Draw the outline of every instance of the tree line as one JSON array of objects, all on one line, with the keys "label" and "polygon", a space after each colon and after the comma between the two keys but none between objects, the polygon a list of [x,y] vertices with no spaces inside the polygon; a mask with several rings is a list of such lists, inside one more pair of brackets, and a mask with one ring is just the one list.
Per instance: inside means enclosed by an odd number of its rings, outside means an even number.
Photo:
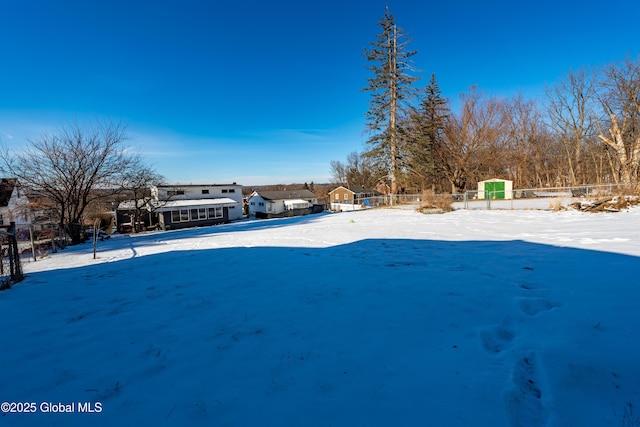
[{"label": "tree line", "polygon": [[443,96],[434,73],[423,88],[416,85],[418,81],[412,59],[417,52],[409,49],[410,41],[388,9],[378,24],[383,30],[364,52],[372,76],[363,90],[372,93],[366,115],[367,149],[361,153],[353,152],[343,161],[331,161],[331,175],[335,183],[373,188],[380,183],[388,184],[392,194],[430,190],[445,193],[457,193],[476,188],[477,181],[495,177],[512,180],[515,188],[528,188],[610,183],[627,184],[638,182],[640,170],[640,57],[598,67],[571,70],[561,80],[546,88],[544,100],[528,99],[520,94],[507,98],[493,96],[475,87],[461,94],[455,108],[450,100]]}]

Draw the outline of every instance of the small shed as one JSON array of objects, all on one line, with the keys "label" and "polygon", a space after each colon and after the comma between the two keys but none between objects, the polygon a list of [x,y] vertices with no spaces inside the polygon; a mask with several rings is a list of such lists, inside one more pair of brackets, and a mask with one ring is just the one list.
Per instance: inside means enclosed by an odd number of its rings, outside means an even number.
[{"label": "small shed", "polygon": [[249,216],[259,218],[274,218],[295,216],[321,212],[321,206],[317,204],[317,198],[315,194],[308,190],[297,190],[285,191],[254,191],[249,197],[247,201],[249,209]]},{"label": "small shed", "polygon": [[486,180],[478,182],[478,199],[513,199],[513,185],[512,181],[502,179],[494,178],[492,179]]}]

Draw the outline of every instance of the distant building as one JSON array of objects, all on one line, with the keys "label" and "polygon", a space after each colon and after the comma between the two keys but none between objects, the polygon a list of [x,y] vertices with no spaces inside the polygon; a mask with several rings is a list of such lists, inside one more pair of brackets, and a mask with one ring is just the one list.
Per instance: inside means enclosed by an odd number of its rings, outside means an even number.
[{"label": "distant building", "polygon": [[[230,184],[172,185],[151,186],[151,199],[145,202],[147,215],[142,218],[144,223],[141,228],[158,228],[164,230],[169,230],[200,226],[206,226],[229,222],[243,218],[242,201],[242,186],[235,183]],[[122,202],[118,210],[119,231],[130,231],[133,226],[131,222],[133,205],[133,201]]]},{"label": "distant building", "polygon": [[14,221],[18,227],[27,225],[31,223],[28,207],[28,200],[21,188],[16,178],[0,178],[0,225],[8,225]]},{"label": "distant building", "polygon": [[305,215],[315,213],[322,212],[323,207],[317,204],[317,198],[315,194],[308,190],[294,190],[288,191],[254,191],[249,197],[247,202],[250,216],[258,218],[272,218]]},{"label": "distant building", "polygon": [[331,202],[340,203],[362,204],[365,199],[375,197],[383,196],[383,194],[374,189],[370,189],[360,186],[350,186],[352,187],[339,186],[329,193]]},{"label": "distant building", "polygon": [[375,205],[383,204],[384,195],[376,190],[374,189],[370,189],[360,186],[352,186],[350,187],[340,186],[329,192],[329,198],[331,205],[331,210],[337,211],[356,210],[363,208],[377,206]]}]

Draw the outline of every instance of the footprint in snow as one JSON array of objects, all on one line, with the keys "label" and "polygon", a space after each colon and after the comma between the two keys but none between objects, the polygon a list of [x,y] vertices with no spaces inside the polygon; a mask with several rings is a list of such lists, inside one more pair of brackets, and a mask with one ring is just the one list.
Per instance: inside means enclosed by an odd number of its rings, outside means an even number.
[{"label": "footprint in snow", "polygon": [[506,394],[506,407],[511,427],[517,427],[523,426],[532,427],[545,426],[548,419],[548,413],[542,404],[543,393],[540,383],[540,376],[538,372],[536,353],[530,352],[517,361],[513,370],[512,376],[515,388]]},{"label": "footprint in snow", "polygon": [[538,313],[548,311],[554,308],[560,306],[544,298],[522,298],[519,302],[522,312],[530,316],[534,316]]},{"label": "footprint in snow", "polygon": [[490,353],[497,354],[511,347],[514,339],[516,335],[514,331],[502,326],[495,326],[482,330],[480,333],[481,342],[484,349]]}]

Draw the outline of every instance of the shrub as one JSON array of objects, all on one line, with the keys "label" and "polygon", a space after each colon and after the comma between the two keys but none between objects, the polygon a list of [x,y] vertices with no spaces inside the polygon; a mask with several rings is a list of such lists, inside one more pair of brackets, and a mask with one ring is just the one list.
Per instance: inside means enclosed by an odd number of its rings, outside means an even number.
[{"label": "shrub", "polygon": [[422,203],[417,210],[423,213],[430,213],[434,211],[439,212],[450,212],[454,210],[452,203],[453,201],[450,195],[443,194],[437,195],[431,190],[425,190],[422,195]]},{"label": "shrub", "polygon": [[104,231],[109,232],[114,228],[115,222],[113,215],[107,212],[96,213],[90,220],[90,224],[94,224],[96,220],[99,220],[99,224],[98,228]]}]

